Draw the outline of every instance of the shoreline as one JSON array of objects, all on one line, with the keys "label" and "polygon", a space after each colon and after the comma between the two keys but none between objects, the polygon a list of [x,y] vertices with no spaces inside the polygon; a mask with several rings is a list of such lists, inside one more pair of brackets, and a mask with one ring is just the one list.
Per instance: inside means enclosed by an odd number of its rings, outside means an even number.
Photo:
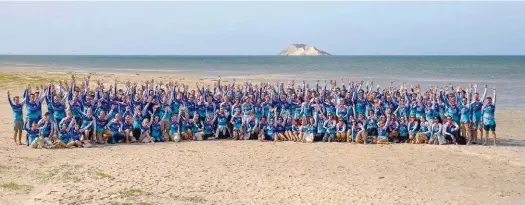
[{"label": "shoreline", "polygon": [[[208,73],[203,74],[195,73],[199,71],[176,71],[167,73],[159,72],[152,72],[145,70],[139,72],[126,72],[128,70],[121,72],[114,72],[114,70],[106,71],[83,71],[72,69],[31,69],[26,67],[15,69],[0,68],[0,75],[9,75],[7,76],[0,76],[0,81],[11,83],[18,80],[29,80],[26,82],[40,84],[44,82],[48,82],[54,80],[60,80],[69,79],[72,74],[79,76],[91,75],[93,79],[115,78],[120,82],[124,82],[124,79],[135,81],[139,81],[155,79],[155,80],[176,81],[186,84],[191,88],[195,88],[195,82],[206,86],[211,85],[218,80],[218,77],[221,76],[223,82],[230,82],[235,79],[239,82],[244,82],[245,79],[248,79],[255,83],[268,82],[284,82],[294,80],[299,83],[305,80],[312,85],[324,76],[310,77],[300,77],[296,74],[280,73],[220,75],[225,73],[214,73],[218,75],[213,76]],[[511,93],[503,93],[503,101],[501,91],[505,89],[499,89],[498,102],[498,108],[513,109],[525,109],[525,103],[519,103],[519,100],[510,100],[509,97],[515,97],[516,95],[508,95]],[[362,77],[355,77],[351,80],[378,81],[392,81],[398,84],[402,82],[391,79],[386,80],[382,78]],[[424,85],[436,80],[420,80],[415,82],[421,83],[423,89],[426,87]],[[447,85],[450,83],[460,82],[458,81],[442,81],[441,85]],[[340,83],[340,78],[334,78],[330,80],[336,80]],[[487,95],[492,95],[491,91],[487,90]],[[40,80],[34,80],[30,78],[37,78]],[[385,82],[380,85],[385,86]],[[324,83],[321,80],[320,84]],[[131,71],[135,69],[128,69]],[[409,81],[406,83],[413,83]]]}]

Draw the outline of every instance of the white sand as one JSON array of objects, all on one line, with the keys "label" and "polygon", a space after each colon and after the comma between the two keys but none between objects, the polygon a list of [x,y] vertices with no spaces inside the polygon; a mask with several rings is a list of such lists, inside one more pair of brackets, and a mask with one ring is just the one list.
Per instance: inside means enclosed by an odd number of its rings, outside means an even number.
[{"label": "white sand", "polygon": [[[217,141],[170,143],[159,143],[147,145],[117,145],[82,149],[46,150],[37,150],[14,144],[12,137],[12,115],[4,92],[0,92],[0,103],[1,120],[0,155],[0,204],[117,204],[121,203],[168,204],[492,204],[525,204],[525,127],[523,123],[525,110],[498,109],[497,114],[499,146],[438,146],[398,144],[392,145],[356,145],[341,143],[325,143],[305,144],[289,142]],[[3,82],[0,87],[13,91],[22,92],[18,84]],[[152,79],[150,75],[119,75],[119,79]],[[104,74],[92,78],[114,79],[114,75]],[[186,78],[187,83],[197,79]]]}]

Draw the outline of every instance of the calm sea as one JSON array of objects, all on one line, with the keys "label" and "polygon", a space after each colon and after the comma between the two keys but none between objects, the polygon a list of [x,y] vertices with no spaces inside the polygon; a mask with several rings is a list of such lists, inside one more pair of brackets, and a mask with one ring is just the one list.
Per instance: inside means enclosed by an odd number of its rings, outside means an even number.
[{"label": "calm sea", "polygon": [[[90,72],[134,72],[171,73],[183,75],[199,75],[207,78],[218,76],[243,78],[247,75],[268,74],[280,74],[273,77],[284,79],[307,80],[348,78],[370,80],[380,83],[383,87],[388,85],[390,81],[413,83],[419,83],[424,87],[432,85],[446,85],[450,83],[463,85],[478,84],[481,88],[485,83],[490,87],[497,87],[498,91],[497,105],[504,107],[525,107],[525,56],[333,56],[299,57],[267,56],[7,56],[0,56],[0,68],[66,70]],[[492,96],[492,88],[488,93]]]}]

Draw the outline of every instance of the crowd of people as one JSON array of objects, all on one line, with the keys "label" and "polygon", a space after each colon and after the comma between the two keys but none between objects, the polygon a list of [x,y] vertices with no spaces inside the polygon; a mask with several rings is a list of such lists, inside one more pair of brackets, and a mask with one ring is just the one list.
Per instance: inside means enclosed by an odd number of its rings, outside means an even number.
[{"label": "crowd of people", "polygon": [[73,75],[70,80],[35,87],[27,86],[21,97],[7,95],[14,114],[14,142],[21,145],[24,130],[27,144],[34,148],[55,148],[88,147],[96,143],[148,143],[189,140],[213,140],[222,139],[245,140],[314,142],[318,141],[372,144],[402,143],[429,144],[486,144],[491,133],[496,146],[495,116],[496,88],[493,88],[493,97],[486,97],[487,85],[480,96],[477,85],[469,85],[464,89],[450,85],[441,87],[433,86],[423,91],[419,85],[396,85],[391,81],[388,87],[382,88],[373,82],[327,81],[310,84],[305,82],[297,83],[293,81],[255,84],[250,81],[224,83],[220,77],[214,86],[202,86],[196,83],[195,90],[186,85],[175,82],[159,82],[152,80],[140,84],[127,82],[119,87],[116,81],[108,86],[99,81],[91,82],[88,75],[78,82]]}]

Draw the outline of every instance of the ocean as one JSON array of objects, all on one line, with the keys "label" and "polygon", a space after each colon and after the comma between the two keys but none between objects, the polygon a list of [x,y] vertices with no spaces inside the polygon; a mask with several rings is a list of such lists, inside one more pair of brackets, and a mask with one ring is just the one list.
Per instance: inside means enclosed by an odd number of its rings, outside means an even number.
[{"label": "ocean", "polygon": [[197,75],[209,78],[220,76],[224,78],[234,77],[243,78],[248,75],[276,74],[274,79],[294,79],[298,81],[306,80],[310,81],[349,78],[353,80],[372,80],[383,87],[388,86],[392,80],[398,85],[403,82],[421,84],[423,88],[433,85],[446,85],[450,83],[464,87],[470,84],[477,84],[481,89],[486,83],[489,87],[488,94],[492,96],[492,87],[497,87],[497,105],[503,107],[514,107],[525,108],[525,56],[300,56],[296,57],[284,56],[79,56],[35,56],[13,55],[0,55],[0,69],[34,69],[67,70],[83,72],[106,72],[169,73],[179,75]]}]

